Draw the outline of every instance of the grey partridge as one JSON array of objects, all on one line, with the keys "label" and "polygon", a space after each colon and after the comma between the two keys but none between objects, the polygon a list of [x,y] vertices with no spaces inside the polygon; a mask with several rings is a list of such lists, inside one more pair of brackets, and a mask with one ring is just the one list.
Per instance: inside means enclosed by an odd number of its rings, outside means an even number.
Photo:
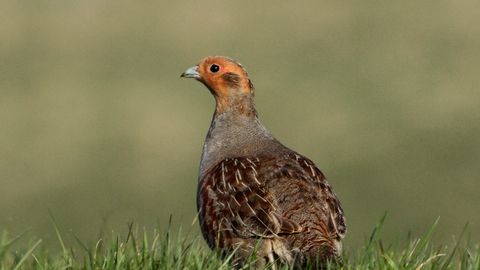
[{"label": "grey partridge", "polygon": [[301,268],[308,263],[316,268],[323,268],[328,260],[336,261],[337,265],[341,265],[342,239],[346,232],[345,217],[339,200],[324,175],[311,160],[284,146],[269,133],[259,120],[254,105],[254,88],[245,69],[238,62],[226,57],[215,56],[205,58],[195,66],[185,71],[180,77],[195,78],[206,86],[216,99],[216,109],[204,144],[199,173],[198,183],[197,204],[199,220],[204,238],[212,249],[222,250],[228,253],[235,252],[233,257],[237,266],[244,266],[250,256],[257,259],[254,267],[270,265],[286,264]]}]

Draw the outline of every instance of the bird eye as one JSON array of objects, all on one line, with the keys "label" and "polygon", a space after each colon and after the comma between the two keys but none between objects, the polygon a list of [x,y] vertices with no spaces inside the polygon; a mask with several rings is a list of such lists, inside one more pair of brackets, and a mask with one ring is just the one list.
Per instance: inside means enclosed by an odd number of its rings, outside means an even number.
[{"label": "bird eye", "polygon": [[213,73],[217,73],[220,69],[220,67],[218,65],[214,64],[210,67],[210,71]]}]

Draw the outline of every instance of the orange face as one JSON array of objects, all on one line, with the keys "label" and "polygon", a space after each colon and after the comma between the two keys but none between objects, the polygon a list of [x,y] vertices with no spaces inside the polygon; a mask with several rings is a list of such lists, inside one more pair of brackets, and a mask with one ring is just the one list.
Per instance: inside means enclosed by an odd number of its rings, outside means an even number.
[{"label": "orange face", "polygon": [[228,106],[233,98],[246,94],[253,94],[253,87],[244,68],[238,63],[229,58],[217,56],[212,56],[204,59],[194,67],[190,68],[182,74],[182,77],[193,78],[203,83],[211,92],[215,97],[217,101],[217,114],[222,112]]}]

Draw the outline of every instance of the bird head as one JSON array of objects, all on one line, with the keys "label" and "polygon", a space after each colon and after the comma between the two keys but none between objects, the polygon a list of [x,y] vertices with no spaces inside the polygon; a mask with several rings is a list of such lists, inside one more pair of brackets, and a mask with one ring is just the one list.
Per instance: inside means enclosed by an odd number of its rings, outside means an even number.
[{"label": "bird head", "polygon": [[238,109],[247,109],[246,103],[253,103],[254,89],[246,71],[241,64],[227,57],[217,56],[211,56],[202,60],[195,66],[185,71],[181,76],[185,78],[193,78],[203,83],[210,91],[214,96],[217,102],[217,106],[215,114],[221,114],[228,108],[236,107]]}]

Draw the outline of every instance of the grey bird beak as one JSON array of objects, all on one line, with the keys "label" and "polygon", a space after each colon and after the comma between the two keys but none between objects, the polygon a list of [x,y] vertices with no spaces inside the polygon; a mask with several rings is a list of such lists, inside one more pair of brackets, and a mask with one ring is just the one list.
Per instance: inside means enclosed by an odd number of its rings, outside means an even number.
[{"label": "grey bird beak", "polygon": [[197,72],[198,66],[193,66],[195,67],[190,68],[184,72],[182,73],[181,77],[190,78],[197,78],[201,77],[200,73]]}]

